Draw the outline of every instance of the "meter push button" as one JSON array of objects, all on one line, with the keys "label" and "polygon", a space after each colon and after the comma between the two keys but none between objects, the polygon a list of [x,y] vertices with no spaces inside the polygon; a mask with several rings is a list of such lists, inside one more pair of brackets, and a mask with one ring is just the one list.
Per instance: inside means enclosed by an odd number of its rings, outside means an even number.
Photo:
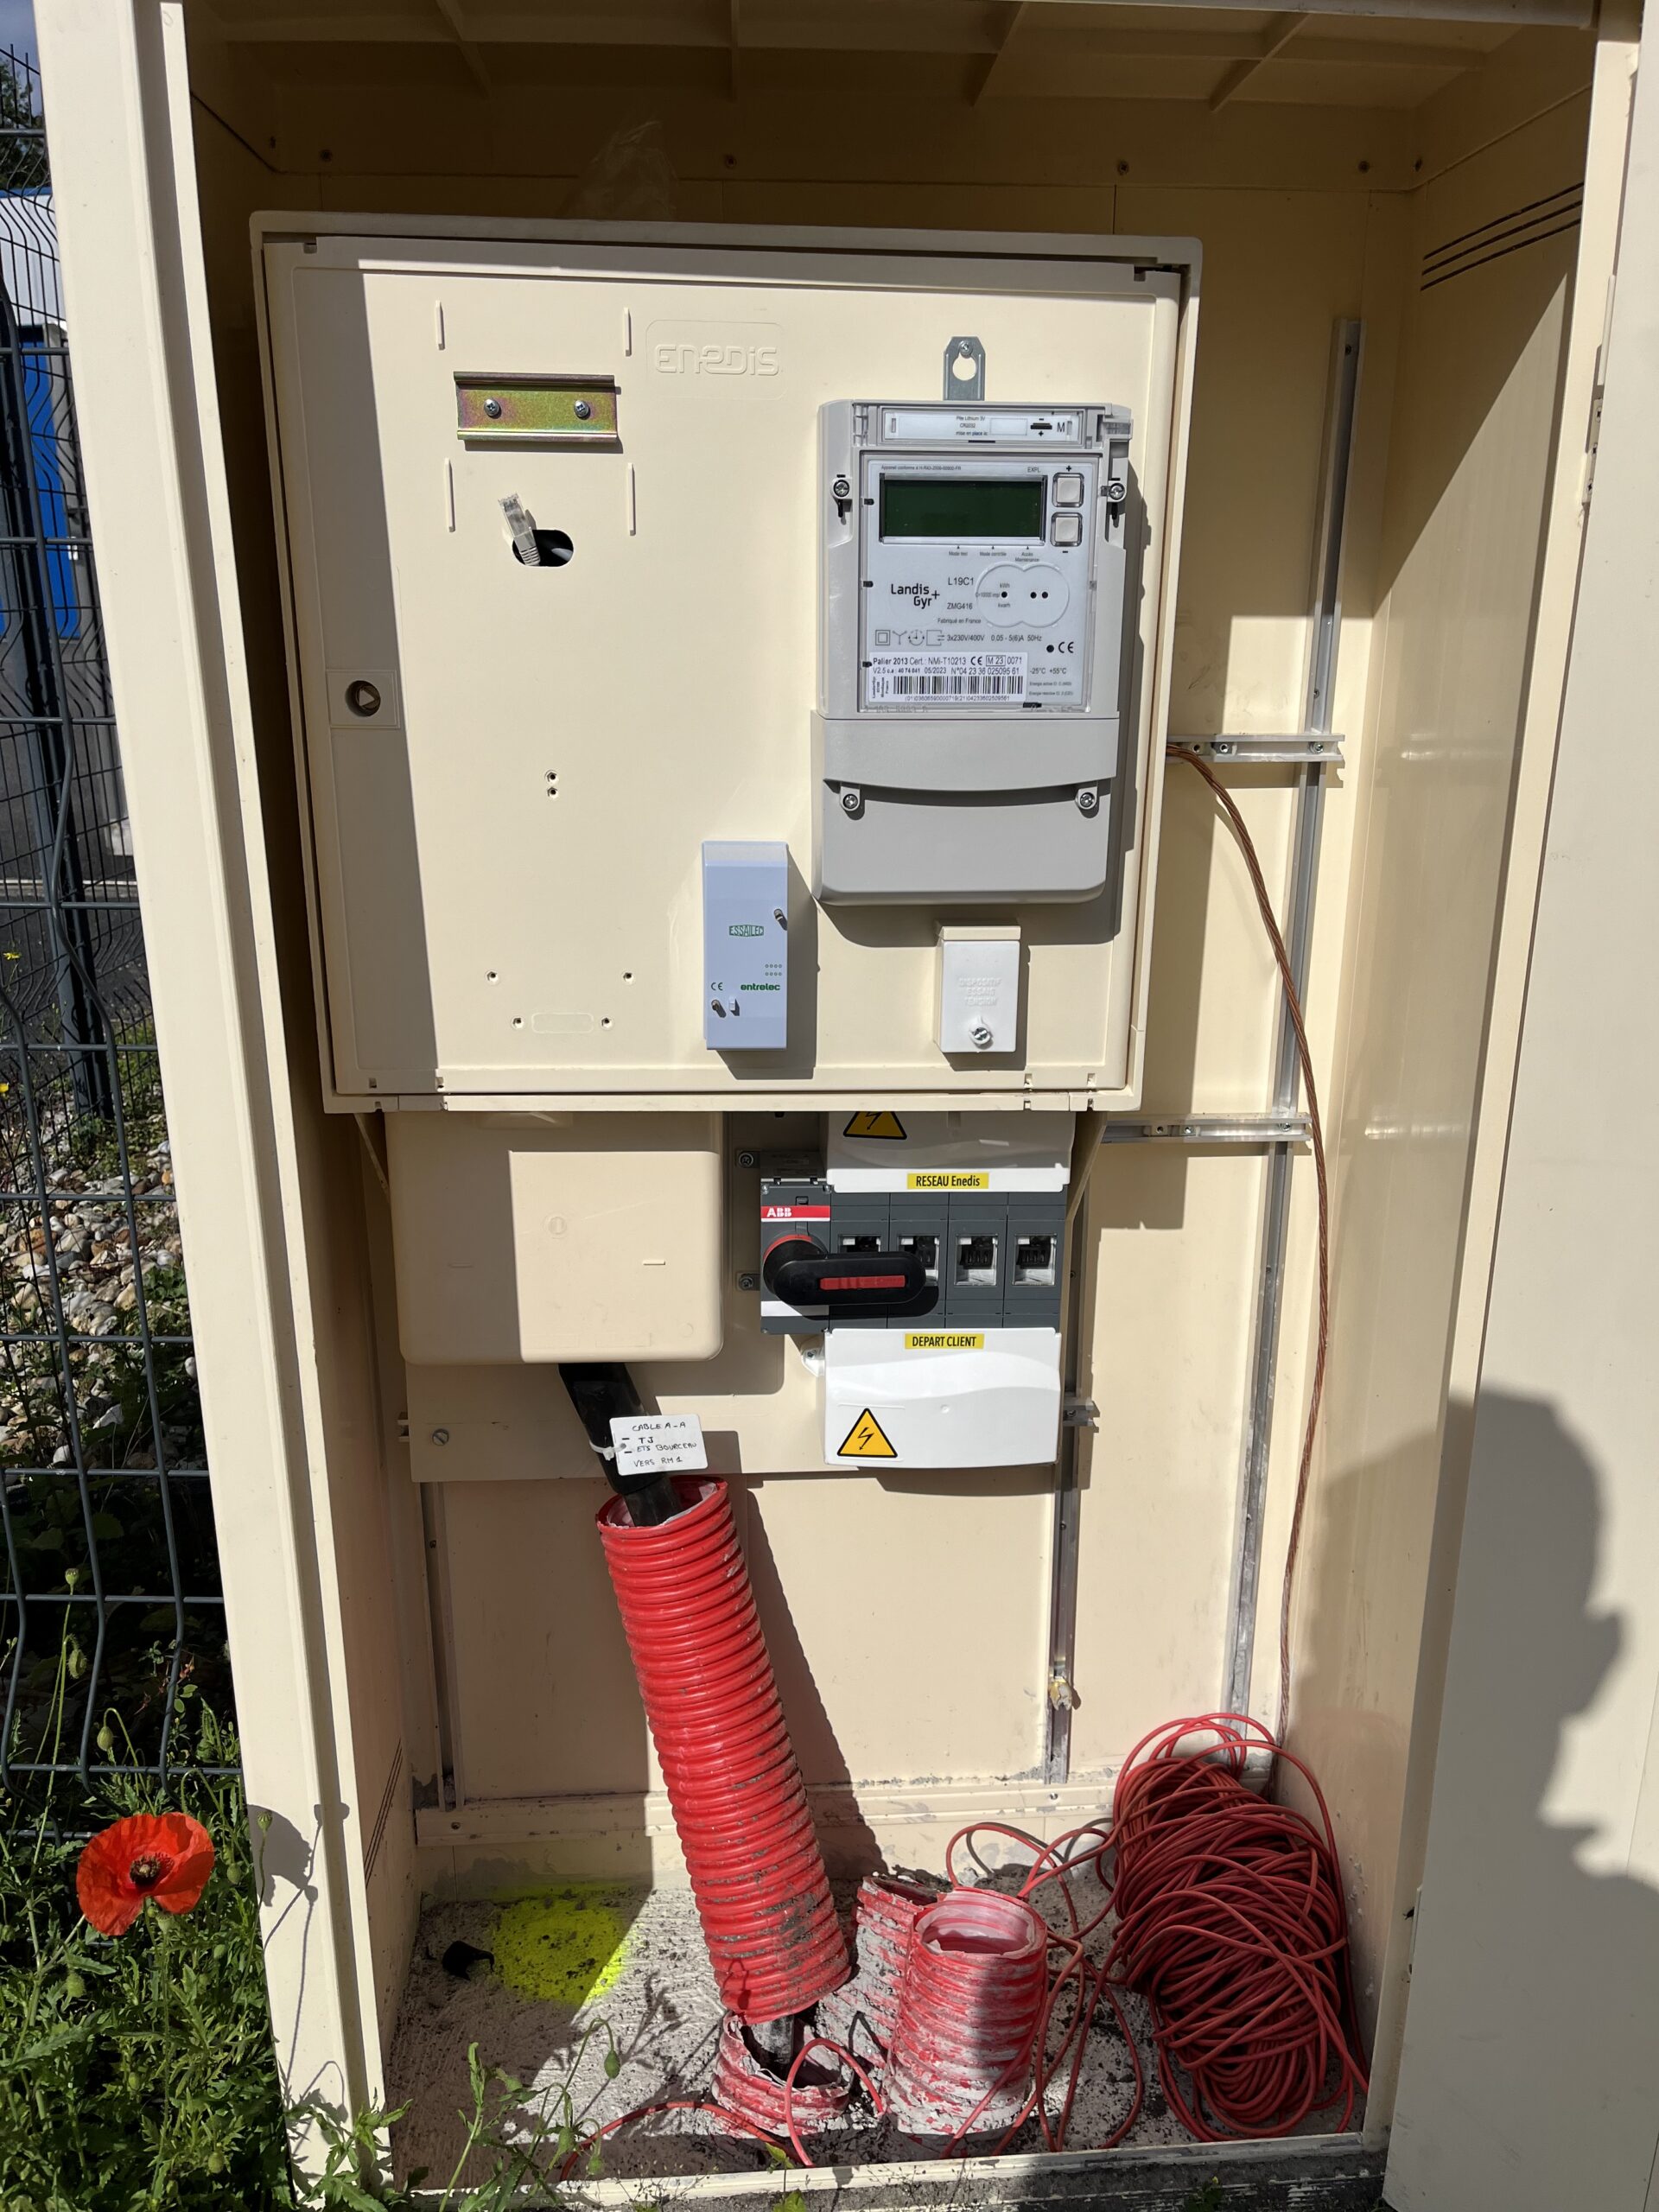
[{"label": "meter push button", "polygon": [[1083,519],[1081,514],[1076,512],[1056,513],[1052,518],[1051,531],[1052,543],[1058,547],[1076,547],[1082,543]]},{"label": "meter push button", "polygon": [[1052,505],[1058,508],[1082,508],[1084,493],[1084,479],[1079,472],[1064,472],[1056,474],[1052,481]]}]

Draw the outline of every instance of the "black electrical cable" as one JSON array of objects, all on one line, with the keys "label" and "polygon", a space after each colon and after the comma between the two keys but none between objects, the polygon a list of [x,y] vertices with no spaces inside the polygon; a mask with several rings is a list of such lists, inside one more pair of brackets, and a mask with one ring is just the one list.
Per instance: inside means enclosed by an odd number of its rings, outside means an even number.
[{"label": "black electrical cable", "polygon": [[685,1504],[666,1473],[631,1476],[620,1471],[609,1427],[613,1418],[641,1416],[645,1410],[626,1364],[619,1362],[559,1363],[559,1376],[612,1490],[625,1501],[632,1521],[642,1528],[659,1525],[683,1511]]}]

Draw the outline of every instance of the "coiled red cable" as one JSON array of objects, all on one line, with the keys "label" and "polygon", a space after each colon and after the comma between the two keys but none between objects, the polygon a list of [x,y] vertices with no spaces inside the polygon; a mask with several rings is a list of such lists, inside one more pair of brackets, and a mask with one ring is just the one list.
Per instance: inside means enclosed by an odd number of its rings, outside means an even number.
[{"label": "coiled red cable", "polygon": [[[1248,1716],[1209,1714],[1167,1724],[1137,1745],[1114,1790],[1112,1903],[1117,1923],[1105,1971],[1151,2002],[1164,2093],[1185,2126],[1199,2140],[1283,2135],[1340,2101],[1344,2129],[1366,2088],[1351,1982],[1347,1918],[1330,1813],[1313,1774]],[[1266,1751],[1302,1776],[1318,1808],[1322,1832],[1292,1808],[1259,1797],[1242,1779],[1250,1753]]]},{"label": "coiled red cable", "polygon": [[676,1483],[686,1509],[657,1527],[634,1526],[621,1499],[611,1499],[596,1517],[722,2004],[745,2021],[770,2021],[804,2012],[847,1978],[849,1957],[760,1628],[725,1483],[709,1479]]},{"label": "coiled red cable", "polygon": [[[1103,2000],[1115,2013],[1135,2070],[1132,2104],[1101,2149],[1121,2142],[1140,2113],[1144,2089],[1136,2045],[1116,1990],[1132,1988],[1149,2001],[1161,2088],[1187,2131],[1203,2141],[1287,2134],[1339,2102],[1344,2128],[1367,2087],[1352,1994],[1346,1914],[1329,1809],[1312,1771],[1249,1716],[1208,1714],[1168,1722],[1136,1745],[1116,1783],[1110,1826],[1091,1822],[1046,1845],[1012,1827],[989,1826],[960,1831],[947,1851],[946,1871],[955,1881],[957,1848],[988,1833],[1021,1843],[1033,1854],[1020,1897],[1058,1886],[1067,1923],[1049,1935],[1059,1959],[1027,2059],[1033,2088],[1000,2150],[1034,2111],[1049,2148],[1065,2147],[1091,2026]],[[1314,1799],[1322,1828],[1248,1789],[1242,1778],[1250,1753],[1265,1751],[1302,1775]],[[1080,1911],[1071,1883],[1089,1872],[1105,1893],[1093,1911]],[[1084,1945],[1111,1913],[1117,1920],[1104,1960],[1092,1962]],[[1068,1984],[1076,1990],[1058,2044],[1052,2037]],[[1071,2054],[1057,2113],[1050,2102]]]}]

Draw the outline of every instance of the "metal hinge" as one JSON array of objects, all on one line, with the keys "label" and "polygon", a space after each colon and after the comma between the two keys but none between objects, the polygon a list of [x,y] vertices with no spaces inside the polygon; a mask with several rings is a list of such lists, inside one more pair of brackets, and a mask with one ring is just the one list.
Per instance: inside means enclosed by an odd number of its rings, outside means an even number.
[{"label": "metal hinge", "polygon": [[1604,402],[1616,282],[1616,271],[1607,280],[1602,334],[1596,357],[1586,431],[1580,505],[1581,514],[1587,512],[1592,498],[1598,454]]}]

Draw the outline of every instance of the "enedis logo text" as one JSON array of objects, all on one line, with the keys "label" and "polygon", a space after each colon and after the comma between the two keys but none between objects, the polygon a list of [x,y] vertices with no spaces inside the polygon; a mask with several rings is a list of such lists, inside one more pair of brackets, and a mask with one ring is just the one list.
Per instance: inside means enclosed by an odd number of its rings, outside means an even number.
[{"label": "enedis logo text", "polygon": [[774,346],[744,346],[665,342],[656,345],[653,356],[654,367],[660,372],[668,374],[771,377],[779,373],[779,348]]}]

